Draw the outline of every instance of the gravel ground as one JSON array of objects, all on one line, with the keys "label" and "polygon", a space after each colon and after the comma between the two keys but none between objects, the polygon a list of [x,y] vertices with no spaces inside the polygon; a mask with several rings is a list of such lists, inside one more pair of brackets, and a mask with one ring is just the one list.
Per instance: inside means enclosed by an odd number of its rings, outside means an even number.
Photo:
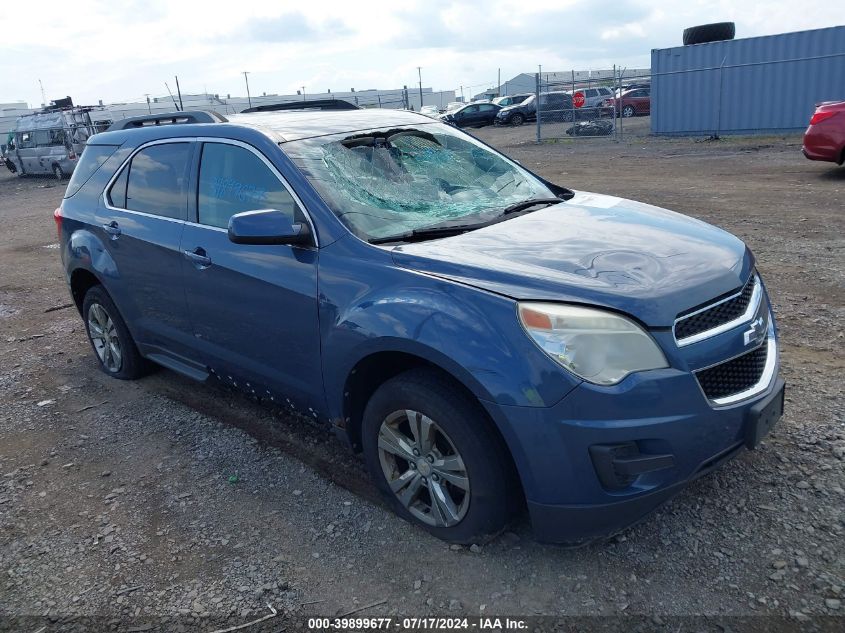
[{"label": "gravel ground", "polygon": [[307,615],[624,615],[644,630],[688,630],[680,616],[699,616],[691,630],[712,630],[701,617],[738,616],[733,622],[774,630],[773,621],[790,628],[814,623],[841,631],[845,581],[845,444],[842,323],[845,310],[844,225],[845,169],[806,161],[800,154],[800,137],[711,141],[648,138],[641,119],[622,143],[596,139],[533,145],[533,128],[483,129],[476,134],[546,177],[565,185],[643,200],[715,223],[741,236],[755,252],[771,294],[781,329],[783,373],[788,383],[786,415],[764,444],[702,479],[642,523],[609,540],[574,550],[535,543],[524,517],[491,544],[469,548],[445,545],[392,515],[379,500],[359,461],[321,428],[226,390],[190,381],[165,370],[133,383],[112,380],[99,372],[62,279],[51,212],[61,199],[63,183],[0,175],[0,352],[0,630],[57,630],[95,621],[97,627],[139,631],[238,625],[266,616],[269,604],[281,615],[243,630],[252,631],[280,622],[302,623]]}]

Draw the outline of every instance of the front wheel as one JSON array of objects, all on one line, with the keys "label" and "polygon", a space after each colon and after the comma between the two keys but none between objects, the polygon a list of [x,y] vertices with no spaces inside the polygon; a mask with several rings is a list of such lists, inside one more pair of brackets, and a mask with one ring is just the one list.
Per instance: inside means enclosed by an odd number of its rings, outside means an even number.
[{"label": "front wheel", "polygon": [[515,114],[511,117],[510,121],[513,126],[520,126],[524,123],[524,119],[523,115],[519,114]]},{"label": "front wheel", "polygon": [[56,164],[53,167],[53,174],[56,180],[62,180],[65,178],[65,174],[63,170],[60,165]]},{"label": "front wheel", "polygon": [[389,380],[374,393],[365,410],[362,431],[363,449],[370,474],[397,514],[446,541],[463,544],[485,542],[505,528],[514,506],[515,488],[510,459],[506,449],[477,403],[445,377],[429,370],[412,370]]},{"label": "front wheel", "polygon": [[626,118],[629,118],[634,116],[635,112],[634,107],[630,105],[626,105],[622,110],[622,116]]}]

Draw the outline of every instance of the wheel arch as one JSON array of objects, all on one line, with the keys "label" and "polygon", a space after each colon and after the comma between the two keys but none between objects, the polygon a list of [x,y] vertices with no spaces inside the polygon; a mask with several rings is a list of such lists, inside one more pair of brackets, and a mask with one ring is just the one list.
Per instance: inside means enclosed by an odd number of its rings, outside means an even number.
[{"label": "wheel arch", "polygon": [[426,368],[439,373],[457,385],[473,400],[492,400],[491,394],[468,372],[446,358],[441,358],[438,352],[428,349],[411,349],[398,346],[392,348],[367,350],[347,371],[343,383],[342,400],[339,404],[341,411],[341,426],[345,431],[350,442],[357,451],[360,447],[360,433],[363,411],[370,398],[377,388],[393,377],[411,369]]},{"label": "wheel arch", "polygon": [[518,487],[519,498],[524,502],[525,496],[519,469],[511,449],[496,421],[481,402],[485,395],[489,396],[481,384],[476,384],[472,389],[457,373],[445,368],[439,363],[416,353],[390,350],[373,352],[361,358],[349,372],[344,383],[343,400],[343,431],[355,451],[361,451],[361,438],[363,415],[367,403],[378,388],[393,377],[414,369],[425,369],[438,374],[452,384],[474,404],[486,422],[487,431],[494,434],[503,447],[509,461],[507,465]]},{"label": "wheel arch", "polygon": [[99,285],[103,285],[100,279],[94,273],[87,269],[79,267],[72,271],[70,275],[70,284],[71,294],[75,305],[81,316],[83,305],[85,294],[93,287]]}]

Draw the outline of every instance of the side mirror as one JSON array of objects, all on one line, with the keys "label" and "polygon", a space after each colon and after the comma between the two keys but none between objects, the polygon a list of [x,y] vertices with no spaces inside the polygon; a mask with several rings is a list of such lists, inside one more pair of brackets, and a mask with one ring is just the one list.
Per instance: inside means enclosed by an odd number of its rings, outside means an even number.
[{"label": "side mirror", "polygon": [[301,245],[308,245],[312,243],[311,234],[308,226],[303,223],[294,223],[289,213],[273,209],[242,212],[231,216],[228,225],[228,235],[231,242],[239,244],[269,245],[278,244]]}]

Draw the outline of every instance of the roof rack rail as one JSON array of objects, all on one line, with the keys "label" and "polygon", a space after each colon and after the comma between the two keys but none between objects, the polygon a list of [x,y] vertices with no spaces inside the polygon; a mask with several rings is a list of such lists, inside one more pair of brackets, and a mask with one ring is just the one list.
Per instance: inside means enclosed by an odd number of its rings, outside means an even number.
[{"label": "roof rack rail", "polygon": [[241,111],[241,113],[248,113],[278,111],[291,110],[349,110],[362,109],[358,106],[343,99],[320,99],[293,101],[272,104],[268,104],[251,107]]},{"label": "roof rack rail", "polygon": [[229,120],[214,111],[180,111],[131,117],[117,121],[110,126],[107,131],[124,130],[152,126],[178,124],[213,123],[224,123]]}]

